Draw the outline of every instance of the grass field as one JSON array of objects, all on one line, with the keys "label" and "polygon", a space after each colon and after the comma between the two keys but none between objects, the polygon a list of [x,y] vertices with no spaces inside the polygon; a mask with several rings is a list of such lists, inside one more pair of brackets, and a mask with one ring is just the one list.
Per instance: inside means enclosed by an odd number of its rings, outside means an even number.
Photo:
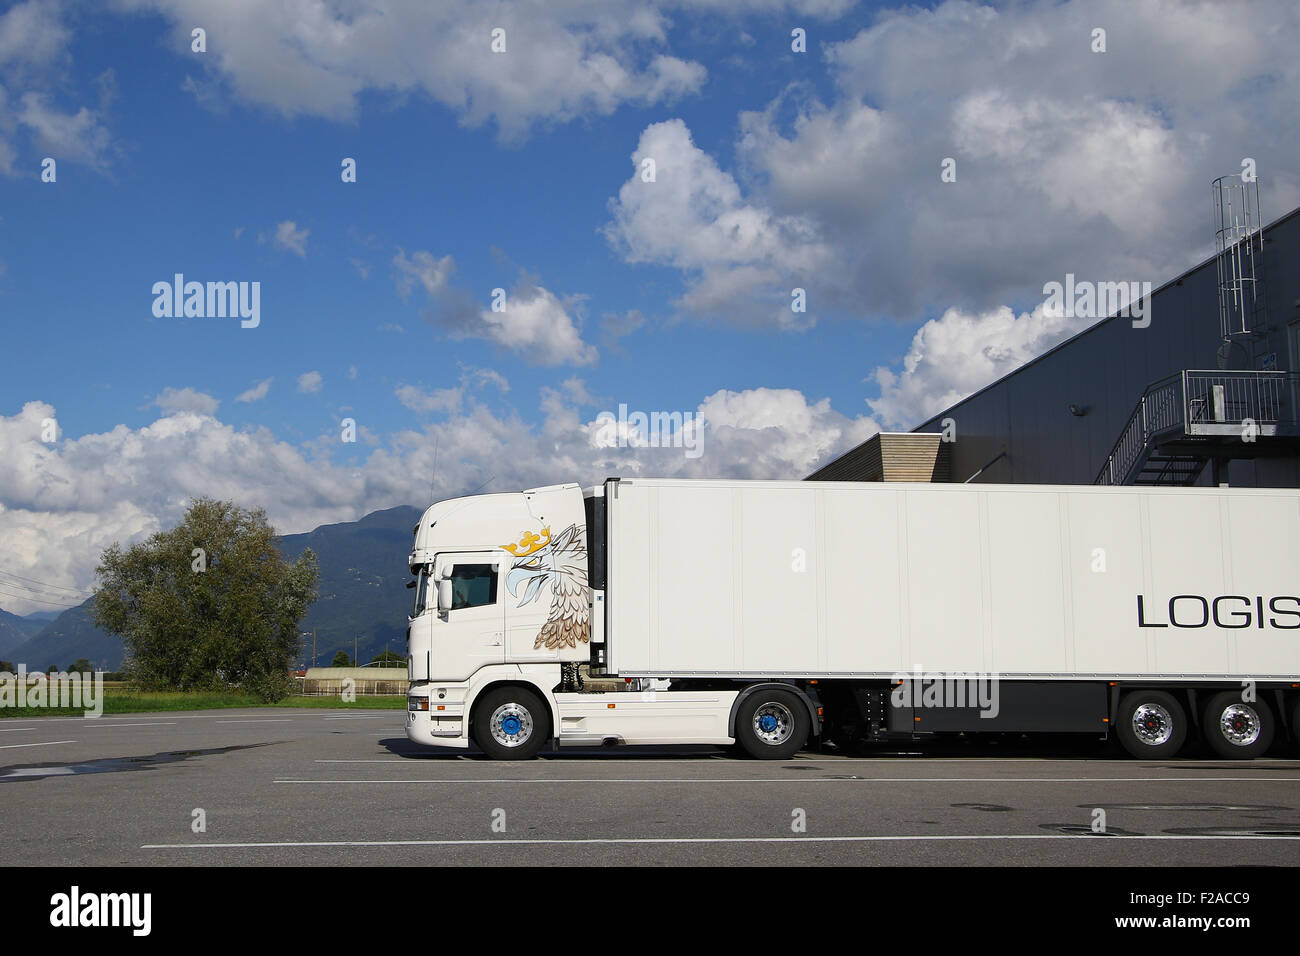
[{"label": "grass field", "polygon": [[[358,695],[354,703],[344,702],[340,697],[292,696],[274,704],[266,704],[253,695],[231,692],[143,692],[124,686],[105,685],[104,690],[103,714],[121,714],[172,711],[259,707],[340,709],[404,709],[405,697],[401,695],[369,696]],[[27,718],[46,716],[79,716],[85,708],[39,707],[0,707],[0,718],[16,717]]]}]

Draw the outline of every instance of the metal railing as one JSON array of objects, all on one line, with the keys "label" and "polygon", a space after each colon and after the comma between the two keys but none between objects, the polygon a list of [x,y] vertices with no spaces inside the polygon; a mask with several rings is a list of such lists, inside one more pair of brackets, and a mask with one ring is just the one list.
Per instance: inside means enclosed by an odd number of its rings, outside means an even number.
[{"label": "metal railing", "polygon": [[1230,436],[1241,431],[1249,421],[1261,427],[1295,420],[1294,395],[1300,388],[1300,375],[1285,372],[1185,370],[1154,383],[1147,388],[1095,480],[1095,484],[1123,484],[1148,451],[1155,436],[1178,431],[1187,436]]},{"label": "metal railing", "polygon": [[1183,375],[1185,382],[1184,390],[1187,398],[1187,419],[1188,423],[1221,424],[1240,424],[1248,420],[1261,424],[1275,424],[1283,420],[1284,412],[1288,405],[1288,372],[1228,372],[1186,371]]}]

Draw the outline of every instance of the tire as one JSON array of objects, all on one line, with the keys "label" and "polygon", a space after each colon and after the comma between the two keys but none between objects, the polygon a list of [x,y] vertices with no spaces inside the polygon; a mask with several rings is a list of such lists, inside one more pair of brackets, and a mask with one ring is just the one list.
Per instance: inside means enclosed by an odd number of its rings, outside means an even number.
[{"label": "tire", "polygon": [[794,692],[775,689],[756,691],[742,702],[736,714],[734,733],[737,743],[744,752],[757,759],[787,759],[804,747],[808,740],[811,722],[804,701]]},{"label": "tire", "polygon": [[473,735],[476,743],[490,758],[498,760],[522,760],[534,758],[550,736],[550,716],[546,705],[536,693],[525,688],[508,686],[487,691],[475,704],[473,714]]},{"label": "tire", "polygon": [[1206,706],[1202,724],[1203,733],[1211,749],[1220,757],[1231,759],[1251,759],[1262,755],[1271,747],[1275,730],[1275,722],[1270,707],[1262,700],[1244,702],[1239,691],[1230,691],[1215,694]]},{"label": "tire", "polygon": [[1117,718],[1116,735],[1124,749],[1130,756],[1141,759],[1171,759],[1182,749],[1187,737],[1187,721],[1185,711],[1176,698],[1166,692],[1139,690],[1128,693],[1121,701]]}]

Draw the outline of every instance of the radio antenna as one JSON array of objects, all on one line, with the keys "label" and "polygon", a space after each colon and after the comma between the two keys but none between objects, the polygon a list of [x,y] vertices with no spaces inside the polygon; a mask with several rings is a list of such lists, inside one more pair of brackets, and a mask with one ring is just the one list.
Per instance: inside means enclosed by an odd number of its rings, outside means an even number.
[{"label": "radio antenna", "polygon": [[430,504],[435,503],[436,471],[440,436],[435,438],[435,447],[433,459],[433,466],[431,478],[431,491]]}]

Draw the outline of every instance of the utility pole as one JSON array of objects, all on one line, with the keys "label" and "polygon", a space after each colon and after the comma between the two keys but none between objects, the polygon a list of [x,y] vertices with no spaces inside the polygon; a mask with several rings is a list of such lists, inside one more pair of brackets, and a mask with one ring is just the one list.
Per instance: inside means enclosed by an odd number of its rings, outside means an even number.
[{"label": "utility pole", "polygon": [[357,658],[358,656],[358,646],[359,636],[354,635],[354,645],[353,666],[359,666]]},{"label": "utility pole", "polygon": [[317,641],[316,628],[313,628],[313,661],[312,666],[315,667],[317,660]]}]

